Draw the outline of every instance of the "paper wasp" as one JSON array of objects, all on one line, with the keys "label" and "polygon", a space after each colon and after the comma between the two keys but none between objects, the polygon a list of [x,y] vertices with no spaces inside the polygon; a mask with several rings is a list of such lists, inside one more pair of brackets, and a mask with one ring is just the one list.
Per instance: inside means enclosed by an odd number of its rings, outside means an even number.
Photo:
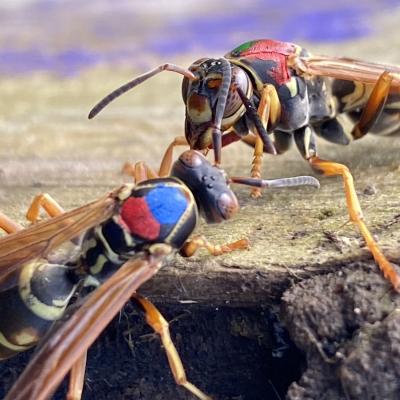
[{"label": "paper wasp", "polygon": [[[143,163],[138,163],[133,169],[137,184],[126,184],[101,199],[65,214],[50,197],[42,195],[35,199],[27,217],[34,222],[42,205],[54,218],[23,230],[4,215],[0,216],[1,227],[12,234],[0,240],[0,357],[6,358],[35,344],[54,321],[61,319],[50,331],[28,366],[5,399],[45,399],[52,394],[66,374],[71,371],[69,398],[79,399],[82,392],[87,349],[128,300],[133,298],[145,312],[147,321],[162,339],[175,380],[200,399],[210,398],[187,380],[181,361],[169,335],[168,324],[153,304],[136,293],[140,285],[154,275],[170,255],[179,250],[183,256],[189,257],[199,248],[206,248],[213,256],[248,247],[248,241],[244,239],[226,245],[213,245],[201,236],[190,237],[201,214],[208,223],[218,223],[230,218],[240,209],[237,199],[228,184],[235,183],[261,187],[320,186],[314,177],[299,177],[270,180],[234,177],[228,178],[222,170],[212,165],[198,152],[190,150],[183,153],[174,164],[170,175],[161,177]],[[51,252],[62,243],[82,235],[77,254],[69,260],[60,260]],[[81,302],[79,301],[66,310],[72,296],[81,285],[97,286],[96,290]]]},{"label": "paper wasp", "polygon": [[[188,143],[192,149],[213,149],[215,164],[221,163],[221,148],[235,141],[242,140],[255,148],[251,176],[260,179],[263,153],[280,154],[287,151],[294,140],[303,157],[307,160],[313,169],[326,175],[340,175],[343,179],[350,220],[358,226],[371,252],[385,275],[392,283],[395,289],[400,291],[400,279],[394,269],[381,252],[363,221],[362,212],[354,186],[352,175],[346,166],[319,158],[316,143],[316,134],[333,143],[348,145],[352,139],[359,139],[369,132],[382,135],[400,134],[400,67],[367,62],[348,58],[313,56],[305,49],[295,44],[267,39],[246,42],[219,59],[203,58],[196,61],[187,69],[170,64],[164,64],[136,78],[112,92],[97,104],[89,114],[89,119],[93,117],[115,98],[160,72],[166,70],[183,74],[182,95],[186,106],[185,137],[176,137],[166,152],[170,155],[174,146]],[[355,124],[349,135],[343,125],[344,116]],[[259,189],[253,189],[252,195],[256,197],[260,195]]]}]

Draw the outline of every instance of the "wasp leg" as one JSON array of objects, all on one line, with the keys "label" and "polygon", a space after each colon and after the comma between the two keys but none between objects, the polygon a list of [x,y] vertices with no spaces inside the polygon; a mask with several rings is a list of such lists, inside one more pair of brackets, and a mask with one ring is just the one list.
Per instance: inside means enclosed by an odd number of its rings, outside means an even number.
[{"label": "wasp leg", "polygon": [[315,133],[310,126],[306,126],[299,129],[294,132],[294,139],[297,147],[303,157],[307,160],[311,157],[316,155],[317,153]]},{"label": "wasp leg", "polygon": [[[349,213],[350,221],[357,225],[368,247],[380,269],[382,270],[384,277],[390,281],[396,291],[400,292],[400,278],[393,266],[386,258],[383,254],[363,221],[363,215],[359,201],[355,189],[353,178],[349,170],[345,165],[321,159],[317,156],[314,134],[308,126],[295,132],[295,141],[303,155],[314,169],[322,173],[327,176],[333,176],[337,175],[343,178],[347,207]],[[309,137],[306,132],[310,132]]]},{"label": "wasp leg", "polygon": [[386,103],[387,98],[388,98],[393,78],[389,72],[385,71],[379,78],[374,87],[370,95],[366,105],[363,110],[359,121],[354,127],[351,133],[354,139],[358,139],[364,136],[372,127],[376,121],[379,117]]},{"label": "wasp leg", "polygon": [[86,350],[75,363],[71,369],[70,376],[69,386],[67,395],[66,400],[81,400],[84,385],[84,381],[86,366],[87,354]]},{"label": "wasp leg", "polygon": [[180,250],[180,255],[184,257],[191,257],[197,250],[201,248],[205,248],[211,255],[216,256],[221,255],[225,253],[229,253],[235,250],[243,250],[249,248],[249,241],[246,239],[242,239],[235,242],[219,245],[214,245],[207,241],[206,237],[199,235],[201,236],[196,236],[188,240]]},{"label": "wasp leg", "polygon": [[176,146],[179,146],[188,145],[186,138],[182,136],[177,136],[173,141],[168,147],[164,155],[160,165],[159,172],[159,177],[164,177],[169,176],[171,171],[173,160],[173,151]]},{"label": "wasp leg", "polygon": [[1,212],[0,213],[0,229],[4,230],[7,234],[9,234],[14,233],[23,229],[23,227],[19,224],[11,219],[7,216]]},{"label": "wasp leg", "polygon": [[[231,131],[222,135],[222,147],[224,147],[234,142],[241,140],[241,138],[235,131]],[[212,148],[212,144],[211,147],[209,148]]]},{"label": "wasp leg", "polygon": [[138,162],[134,163],[127,162],[123,165],[122,172],[127,175],[131,176],[136,184],[149,179],[154,179],[159,178],[159,175],[149,166],[143,161]]},{"label": "wasp leg", "polygon": [[50,217],[54,217],[63,214],[64,212],[63,208],[47,193],[43,193],[36,196],[33,200],[26,214],[26,218],[32,223],[36,223],[39,219],[40,215],[40,208],[42,207],[45,211]]},{"label": "wasp leg", "polygon": [[[261,177],[262,162],[263,152],[263,148],[264,148],[262,140],[260,136],[256,135],[255,137],[254,152],[251,171],[251,177],[253,178],[260,179]],[[252,189],[251,190],[251,197],[256,198],[260,197],[262,193],[260,188],[254,188]]]},{"label": "wasp leg", "polygon": [[122,172],[127,175],[131,176],[136,184],[148,179],[154,179],[160,176],[149,166],[143,161],[138,162],[134,163],[127,162],[123,165]]},{"label": "wasp leg", "polygon": [[[271,127],[275,126],[281,112],[280,102],[275,87],[272,85],[266,83],[261,91],[261,96],[257,112],[264,127],[267,132]],[[261,136],[257,134],[255,137],[254,148],[254,153],[251,172],[251,177],[259,179],[261,178],[262,161],[264,146]],[[261,189],[257,188],[253,188],[251,191],[251,197],[256,198],[261,196]]]},{"label": "wasp leg", "polygon": [[168,323],[156,307],[148,300],[137,294],[134,294],[132,299],[139,303],[139,304],[144,310],[147,322],[155,332],[159,335],[165,350],[173,377],[178,385],[182,386],[201,400],[211,400],[211,398],[205,394],[193,384],[187,380],[186,374],[180,357],[170,335],[169,327]]},{"label": "wasp leg", "polygon": [[188,145],[186,138],[182,136],[177,136],[170,144],[165,152],[160,165],[158,174],[153,169],[143,162],[139,162],[135,163],[127,162],[122,166],[122,172],[125,174],[133,177],[136,184],[144,180],[169,176],[172,168],[173,158],[173,151],[176,146]]},{"label": "wasp leg", "polygon": [[[282,154],[289,150],[293,142],[293,138],[291,133],[288,133],[283,131],[279,131],[275,130],[273,133],[273,143],[275,147],[278,154]],[[243,142],[250,146],[254,147],[256,142],[256,136],[251,133],[246,136],[240,138]],[[264,145],[263,152],[268,153]]]}]

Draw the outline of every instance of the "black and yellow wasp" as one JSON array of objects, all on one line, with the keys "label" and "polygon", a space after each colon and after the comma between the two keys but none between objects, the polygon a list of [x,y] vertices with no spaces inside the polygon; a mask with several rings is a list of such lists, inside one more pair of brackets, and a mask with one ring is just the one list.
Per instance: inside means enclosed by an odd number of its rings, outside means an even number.
[{"label": "black and yellow wasp", "polygon": [[[200,213],[208,223],[218,223],[230,218],[239,210],[238,200],[229,187],[229,182],[263,187],[318,186],[318,181],[311,177],[284,178],[270,181],[247,178],[227,178],[223,170],[211,165],[200,153],[192,150],[183,153],[175,163],[169,176],[157,178],[154,172],[142,163],[135,168],[135,178],[140,183],[124,185],[98,200],[66,213],[48,196],[39,196],[30,211],[30,219],[35,220],[40,204],[52,215],[52,219],[21,229],[4,215],[0,215],[0,226],[11,234],[0,239],[0,358],[7,358],[34,345],[46,334],[33,359],[7,395],[8,400],[46,399],[52,394],[66,374],[71,371],[69,398],[79,399],[82,393],[87,349],[128,300],[134,299],[145,312],[147,321],[160,336],[164,345],[175,380],[200,399],[210,398],[187,380],[181,361],[169,335],[168,324],[152,303],[136,294],[136,290],[156,273],[169,256],[178,250],[184,256],[191,256],[198,248],[205,247],[213,256],[249,247],[246,239],[220,246],[211,244],[203,237],[189,237],[195,229]],[[60,259],[60,254],[54,251],[62,244],[81,236],[78,249],[71,257]],[[96,286],[96,290],[67,309],[72,297],[82,285]]]}]

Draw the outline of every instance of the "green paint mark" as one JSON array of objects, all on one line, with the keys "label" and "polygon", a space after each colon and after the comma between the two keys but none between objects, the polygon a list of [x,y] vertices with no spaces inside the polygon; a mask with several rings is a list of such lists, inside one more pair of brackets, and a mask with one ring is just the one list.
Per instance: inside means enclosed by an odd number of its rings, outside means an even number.
[{"label": "green paint mark", "polygon": [[255,41],[253,40],[240,45],[233,50],[232,49],[231,55],[234,56],[240,56],[242,52],[243,52],[251,48],[257,41]]}]

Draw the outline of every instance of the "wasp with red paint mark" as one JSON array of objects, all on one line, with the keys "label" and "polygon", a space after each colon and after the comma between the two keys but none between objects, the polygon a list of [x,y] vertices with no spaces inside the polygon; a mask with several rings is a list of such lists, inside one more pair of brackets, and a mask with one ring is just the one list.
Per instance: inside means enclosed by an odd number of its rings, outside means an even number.
[{"label": "wasp with red paint mark", "polygon": [[[178,72],[183,75],[182,94],[186,106],[185,137],[177,137],[168,148],[165,157],[171,157],[173,146],[188,143],[192,149],[208,150],[213,147],[215,164],[221,163],[221,147],[240,139],[254,147],[251,177],[261,178],[263,152],[277,154],[285,152],[295,142],[302,155],[309,163],[313,169],[326,175],[339,175],[343,177],[350,220],[358,226],[370,250],[383,272],[396,289],[400,291],[400,278],[393,267],[380,251],[371,234],[365,225],[351,174],[346,166],[319,158],[315,139],[317,134],[330,142],[346,145],[353,139],[359,139],[369,132],[381,135],[395,135],[400,133],[400,67],[385,65],[346,58],[313,56],[305,49],[295,44],[266,39],[246,42],[219,59],[205,58],[199,59],[186,69],[170,64],[164,64],[127,83],[104,98],[90,111],[89,118],[93,117],[111,101],[123,93],[163,70]],[[355,126],[348,133],[343,120],[350,120]],[[258,197],[261,192],[253,188],[252,196]]]},{"label": "wasp with red paint mark", "polygon": [[[190,149],[183,153],[174,164],[171,172],[171,164],[157,174],[142,162],[133,167],[136,184],[126,184],[103,198],[80,208],[66,213],[49,195],[40,195],[35,198],[27,214],[29,221],[36,222],[41,206],[54,218],[24,229],[0,212],[0,227],[11,235],[0,238],[0,358],[7,358],[34,345],[56,321],[32,360],[6,397],[7,400],[30,399],[39,400],[48,398],[70,370],[71,374],[68,398],[79,399],[82,393],[87,349],[128,300],[134,299],[146,314],[147,321],[161,337],[175,380],[200,399],[209,400],[208,396],[187,380],[178,354],[170,338],[167,322],[153,304],[136,293],[139,286],[155,274],[170,255],[178,251],[185,257],[193,255],[196,250],[203,247],[213,256],[248,247],[248,241],[244,239],[226,245],[213,245],[202,236],[189,237],[195,228],[201,214],[208,223],[219,223],[234,216],[239,209],[238,201],[228,183],[236,183],[259,187],[318,186],[318,181],[312,177],[299,177],[270,180],[234,177],[228,178],[223,170],[211,165],[202,154]],[[62,243],[84,233],[73,257],[67,260],[51,252]],[[96,290],[67,309],[73,296],[83,286],[96,286]]]}]

